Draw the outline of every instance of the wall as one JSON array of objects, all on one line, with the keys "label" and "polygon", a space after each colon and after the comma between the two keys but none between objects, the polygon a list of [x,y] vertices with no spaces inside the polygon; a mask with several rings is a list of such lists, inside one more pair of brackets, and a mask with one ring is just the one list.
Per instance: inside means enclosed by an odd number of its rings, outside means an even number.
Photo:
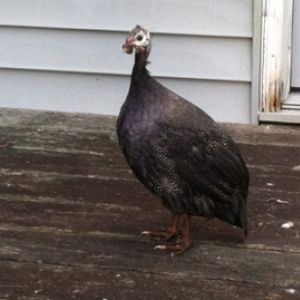
[{"label": "wall", "polygon": [[153,31],[153,44],[150,69],[153,75],[170,88],[200,106],[219,121],[224,121],[248,123],[250,119],[252,32],[253,4],[251,0],[187,0],[183,2],[179,0],[142,0],[138,1],[128,0],[117,1],[103,0],[53,0],[49,1],[31,0],[1,0],[0,5],[0,106],[65,111],[88,112],[116,115],[126,96],[134,56],[127,56],[120,50],[126,35],[137,23]]}]

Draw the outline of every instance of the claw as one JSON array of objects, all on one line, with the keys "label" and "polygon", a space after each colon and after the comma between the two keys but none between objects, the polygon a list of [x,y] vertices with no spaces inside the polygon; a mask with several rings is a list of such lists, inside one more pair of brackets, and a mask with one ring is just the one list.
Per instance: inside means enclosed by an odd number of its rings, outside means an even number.
[{"label": "claw", "polygon": [[155,246],[155,250],[167,251],[171,251],[172,258],[173,257],[182,254],[192,247],[192,243],[190,237],[190,216],[186,215],[182,216],[184,217],[185,226],[182,238],[177,240],[175,244],[170,245],[166,245],[164,244]]},{"label": "claw", "polygon": [[141,234],[144,236],[156,238],[161,238],[165,240],[166,241],[168,241],[179,235],[178,227],[179,217],[181,216],[177,215],[174,215],[173,214],[170,228],[166,230],[156,231],[143,231]]},{"label": "claw", "polygon": [[[176,214],[178,215],[173,215],[171,227],[165,231],[143,231],[142,234],[144,236],[158,238],[162,238],[166,241],[169,241],[174,238],[178,238],[177,239],[174,244],[168,245],[170,244],[159,244],[154,247],[155,250],[164,251],[171,251],[171,256],[179,255],[183,253],[192,247],[192,243],[190,237],[190,215],[182,215]],[[178,230],[179,224],[179,220],[182,216],[184,224],[183,234],[181,236],[181,231]]]},{"label": "claw", "polygon": [[144,236],[150,236],[151,235],[151,231],[144,231],[140,233]]},{"label": "claw", "polygon": [[192,247],[192,246],[191,242],[187,241],[179,244],[178,243],[173,245],[167,245],[161,244],[162,245],[157,245],[153,248],[156,250],[163,251],[171,251],[171,256],[173,257],[182,254]]},{"label": "claw", "polygon": [[165,245],[156,245],[154,248],[154,250],[164,250],[162,251],[166,250],[167,246]]}]

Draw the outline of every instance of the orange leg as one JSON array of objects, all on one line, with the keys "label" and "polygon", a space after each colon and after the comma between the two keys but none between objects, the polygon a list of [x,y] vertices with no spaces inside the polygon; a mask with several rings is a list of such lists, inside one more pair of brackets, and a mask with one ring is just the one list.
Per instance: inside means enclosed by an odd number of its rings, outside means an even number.
[{"label": "orange leg", "polygon": [[171,225],[167,230],[157,231],[144,231],[143,230],[142,235],[155,238],[162,238],[167,241],[168,241],[175,237],[179,235],[178,224],[179,226],[180,215],[178,214],[173,214],[172,217],[171,221]]},{"label": "orange leg", "polygon": [[171,251],[173,256],[174,255],[178,255],[183,253],[187,251],[192,245],[190,234],[191,216],[186,214],[184,214],[183,216],[182,214],[183,224],[183,234],[182,239],[178,241],[175,245],[165,245],[167,244],[158,245],[154,248],[157,250],[166,251],[164,250]]}]

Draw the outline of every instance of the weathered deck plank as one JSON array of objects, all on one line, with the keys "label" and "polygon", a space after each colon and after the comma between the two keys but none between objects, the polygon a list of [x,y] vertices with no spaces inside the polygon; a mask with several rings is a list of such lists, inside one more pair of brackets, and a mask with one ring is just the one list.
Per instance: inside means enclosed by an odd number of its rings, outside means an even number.
[{"label": "weathered deck plank", "polygon": [[[154,242],[140,236],[140,231],[150,228],[159,228],[167,225],[168,214],[154,196],[150,195],[132,175],[118,149],[114,130],[115,118],[89,115],[51,113],[2,109],[0,113],[0,143],[9,145],[0,149],[0,299],[133,299],[250,299],[299,299],[300,291],[300,185],[300,172],[292,169],[300,163],[300,127],[293,127],[226,125],[239,144],[251,172],[251,183],[249,199],[249,236],[246,246],[242,242],[242,235],[238,229],[214,220],[207,222],[199,217],[193,220],[194,248],[183,256],[175,258],[153,251]],[[292,220],[296,226],[289,230],[282,229],[281,224]]]}]

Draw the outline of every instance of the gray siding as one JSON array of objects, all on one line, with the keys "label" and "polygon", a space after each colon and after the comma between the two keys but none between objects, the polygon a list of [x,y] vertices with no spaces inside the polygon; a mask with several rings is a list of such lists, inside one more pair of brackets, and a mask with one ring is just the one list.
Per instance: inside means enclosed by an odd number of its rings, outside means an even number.
[{"label": "gray siding", "polygon": [[0,106],[112,114],[117,114],[128,90],[129,78],[133,63],[133,56],[127,56],[121,52],[121,46],[128,31],[138,23],[150,29],[153,33],[153,45],[149,68],[153,75],[166,85],[203,108],[218,120],[248,123],[250,118],[251,59],[252,51],[252,0],[201,0],[176,1],[158,0],[146,1],[56,0],[49,1],[27,0],[1,0],[0,5]]}]

